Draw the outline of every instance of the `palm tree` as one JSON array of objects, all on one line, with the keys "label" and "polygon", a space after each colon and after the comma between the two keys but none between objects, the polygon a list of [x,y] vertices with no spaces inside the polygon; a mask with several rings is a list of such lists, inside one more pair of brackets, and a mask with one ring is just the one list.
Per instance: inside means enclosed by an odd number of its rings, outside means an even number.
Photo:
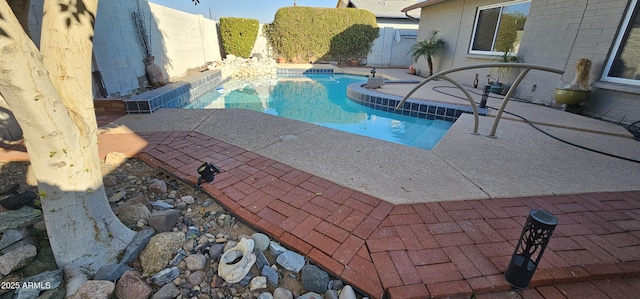
[{"label": "palm tree", "polygon": [[439,55],[442,50],[446,47],[446,42],[440,38],[437,37],[438,31],[434,29],[431,33],[430,37],[424,40],[413,45],[410,52],[413,52],[413,58],[416,63],[421,56],[426,56],[427,61],[429,69],[429,76],[433,76],[433,64],[432,57]]}]

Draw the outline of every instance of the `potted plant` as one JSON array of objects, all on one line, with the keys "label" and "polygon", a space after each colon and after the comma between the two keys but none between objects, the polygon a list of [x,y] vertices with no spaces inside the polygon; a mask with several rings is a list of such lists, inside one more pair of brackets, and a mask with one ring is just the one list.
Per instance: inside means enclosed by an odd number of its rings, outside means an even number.
[{"label": "potted plant", "polygon": [[564,87],[555,89],[554,98],[557,104],[579,105],[589,98],[591,92],[589,84],[589,77],[592,64],[591,60],[584,58],[580,58],[576,64],[576,72],[574,80],[569,84]]},{"label": "potted plant", "polygon": [[420,57],[425,56],[427,60],[429,71],[429,76],[433,76],[433,64],[432,57],[437,56],[444,50],[446,46],[446,42],[437,36],[438,32],[437,30],[433,30],[428,38],[423,41],[415,43],[409,52],[413,55],[414,62],[417,62]]},{"label": "potted plant", "polygon": [[[497,73],[496,77],[494,81],[489,80],[489,85],[491,85],[490,92],[498,94],[503,94],[506,86],[500,80],[501,76],[508,70],[505,68],[499,67],[497,69]],[[508,49],[506,47],[501,53],[499,61],[504,63],[511,62],[521,62],[520,58],[515,54]]]}]

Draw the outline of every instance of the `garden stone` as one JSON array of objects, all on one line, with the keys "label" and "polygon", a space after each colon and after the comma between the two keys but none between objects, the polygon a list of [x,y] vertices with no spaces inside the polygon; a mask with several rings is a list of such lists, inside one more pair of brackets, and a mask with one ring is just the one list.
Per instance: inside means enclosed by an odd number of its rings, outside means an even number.
[{"label": "garden stone", "polygon": [[161,200],[156,200],[151,204],[153,208],[154,209],[158,211],[173,209],[173,205]]},{"label": "garden stone", "polygon": [[254,291],[267,288],[267,281],[266,277],[262,276],[257,276],[252,279],[250,285],[250,291]]},{"label": "garden stone", "polygon": [[158,232],[168,232],[172,231],[174,226],[179,222],[180,218],[180,212],[176,210],[172,209],[165,209],[167,210],[155,211],[149,216],[148,224]]},{"label": "garden stone", "polygon": [[32,245],[26,245],[17,247],[10,251],[0,257],[0,273],[3,276],[9,275],[13,271],[21,268],[33,261],[37,254],[36,247]]},{"label": "garden stone", "polygon": [[253,252],[256,256],[256,266],[258,270],[262,270],[264,266],[265,267],[269,267],[270,266],[268,261],[266,257],[263,252],[257,248],[256,249],[255,247]]},{"label": "garden stone", "polygon": [[143,204],[135,204],[120,208],[117,215],[121,222],[130,228],[135,227],[138,221],[141,220],[148,221],[149,217],[150,217],[151,213],[147,207]]},{"label": "garden stone", "polygon": [[121,299],[133,299],[148,298],[152,292],[151,287],[146,284],[140,277],[139,272],[135,271],[126,271],[120,279],[116,284],[116,295]]},{"label": "garden stone", "polygon": [[179,249],[177,252],[177,253],[169,263],[168,266],[171,267],[177,266],[180,262],[184,260],[187,255],[184,249]]},{"label": "garden stone", "polygon": [[185,203],[190,205],[194,203],[195,201],[194,197],[189,195],[185,196],[184,196],[180,198],[181,201]]},{"label": "garden stone", "polygon": [[339,299],[338,293],[334,290],[327,290],[324,295],[324,298],[322,299]]},{"label": "garden stone", "polygon": [[93,279],[96,280],[110,281],[113,282],[118,280],[125,272],[133,269],[122,263],[117,264],[107,265],[100,268],[96,273]]},{"label": "garden stone", "polygon": [[147,245],[149,241],[155,233],[154,229],[149,227],[142,230],[136,233],[136,234],[132,240],[127,246],[124,253],[122,259],[121,257],[120,263],[126,264],[131,262],[138,258],[139,255]]},{"label": "garden stone", "polygon": [[255,247],[259,249],[260,251],[264,251],[268,249],[269,247],[270,241],[269,237],[264,234],[260,233],[255,233],[251,235],[251,237],[255,243]]},{"label": "garden stone", "polygon": [[199,285],[205,278],[206,277],[206,273],[204,271],[200,270],[199,270],[192,273],[188,276],[187,281],[190,285],[195,286]]},{"label": "garden stone", "polygon": [[0,213],[0,233],[4,233],[6,230],[11,229],[23,228],[28,227],[41,220],[42,220],[42,212],[36,209],[26,206],[25,206],[17,210],[12,210]]},{"label": "garden stone", "polygon": [[25,229],[23,228],[21,229],[9,229],[4,232],[0,240],[0,250],[1,250],[29,236],[29,232]]},{"label": "garden stone", "polygon": [[153,179],[148,187],[148,191],[154,193],[158,194],[162,194],[167,193],[167,188],[166,184],[163,180],[157,179]]},{"label": "garden stone", "polygon": [[327,291],[327,287],[329,282],[329,277],[328,273],[324,271],[313,265],[305,265],[301,270],[301,276],[304,288],[309,291],[318,293],[323,294]]},{"label": "garden stone", "polygon": [[155,293],[151,298],[152,299],[171,299],[176,298],[179,294],[180,296],[180,291],[173,283],[169,283],[167,284],[166,284]]},{"label": "garden stone", "polygon": [[273,295],[274,299],[293,299],[293,294],[290,290],[283,288],[276,288],[273,293]]},{"label": "garden stone", "polygon": [[296,298],[299,299],[322,299],[323,297],[323,296],[317,293],[313,292],[308,292]]},{"label": "garden stone", "polygon": [[260,294],[257,298],[258,299],[274,299],[274,297],[271,293],[267,292],[264,292]]},{"label": "garden stone", "polygon": [[123,199],[126,195],[126,191],[122,190],[118,192],[109,197],[108,201],[111,203],[115,203]]},{"label": "garden stone", "polygon": [[244,287],[248,286],[250,282],[253,277],[253,275],[250,271],[238,284]]},{"label": "garden stone", "polygon": [[293,272],[298,273],[305,264],[304,257],[297,253],[292,251],[288,250],[277,256],[276,262],[285,269]]},{"label": "garden stone", "polygon": [[200,234],[198,227],[194,226],[189,226],[186,233],[187,238],[191,238],[193,239],[197,238]]},{"label": "garden stone", "polygon": [[185,242],[185,235],[180,232],[165,232],[156,235],[151,238],[145,248],[140,255],[140,259],[144,273],[149,274],[156,273],[165,268],[172,256]]},{"label": "garden stone", "polygon": [[127,158],[125,154],[120,152],[110,152],[105,156],[104,165],[111,169],[115,168],[122,164]]},{"label": "garden stone", "polygon": [[36,298],[41,291],[46,289],[53,289],[57,288],[61,285],[63,278],[63,271],[59,269],[52,271],[48,271],[22,279],[20,282],[21,285],[31,282],[36,283],[43,287],[23,288],[19,289],[16,296],[13,297],[16,299],[27,299]]},{"label": "garden stone", "polygon": [[213,244],[209,249],[209,255],[212,260],[218,260],[220,256],[223,252],[223,250],[225,246],[224,244]]},{"label": "garden stone", "polygon": [[163,269],[163,270],[151,276],[150,281],[155,284],[155,285],[160,286],[164,285],[172,281],[180,275],[180,271],[177,267],[173,267],[171,268]]},{"label": "garden stone", "polygon": [[206,257],[203,255],[199,253],[195,254],[193,254],[188,256],[184,259],[186,264],[187,268],[188,269],[192,271],[200,270],[204,269],[204,268],[206,264]]},{"label": "garden stone", "polygon": [[276,242],[271,241],[269,245],[269,250],[271,254],[273,257],[277,257],[282,253],[288,250],[285,248],[278,243]]},{"label": "garden stone", "polygon": [[268,283],[274,287],[278,287],[279,279],[278,272],[274,269],[270,267],[263,267],[261,271],[261,275],[266,277]]},{"label": "garden stone", "polygon": [[115,283],[111,281],[103,280],[89,280],[80,286],[80,287],[76,292],[70,299],[81,299],[85,298],[100,299],[106,299],[111,298],[113,293],[115,289]]},{"label": "garden stone", "polygon": [[346,285],[345,288],[344,286],[340,292],[339,299],[356,299],[356,295],[353,289],[350,285]]}]

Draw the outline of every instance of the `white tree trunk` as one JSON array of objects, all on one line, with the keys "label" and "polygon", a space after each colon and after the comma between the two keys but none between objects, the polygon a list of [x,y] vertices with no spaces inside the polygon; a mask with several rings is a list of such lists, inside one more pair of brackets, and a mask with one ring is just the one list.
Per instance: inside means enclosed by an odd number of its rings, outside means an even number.
[{"label": "white tree trunk", "polygon": [[115,262],[118,255],[135,235],[119,221],[110,208],[102,182],[98,152],[97,131],[91,91],[91,59],[93,26],[98,0],[46,0],[42,30],[41,53],[25,33],[5,1],[0,1],[0,95],[4,98],[15,115],[24,132],[25,142],[38,184],[48,235],[57,264],[62,267],[69,263],[86,268],[92,274],[102,265]]}]

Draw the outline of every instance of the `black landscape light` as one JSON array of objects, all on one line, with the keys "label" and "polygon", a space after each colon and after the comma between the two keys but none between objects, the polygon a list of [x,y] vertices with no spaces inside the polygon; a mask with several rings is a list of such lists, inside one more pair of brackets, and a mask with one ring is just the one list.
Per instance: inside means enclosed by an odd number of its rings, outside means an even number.
[{"label": "black landscape light", "polygon": [[557,218],[553,215],[545,211],[539,210],[531,210],[521,234],[507,269],[504,275],[506,279],[514,288],[521,289],[527,288],[538,266],[544,251],[558,222]]},{"label": "black landscape light", "polygon": [[219,173],[221,172],[220,168],[217,166],[212,162],[213,163],[204,163],[200,166],[197,168],[197,172],[200,176],[198,180],[197,185],[199,187],[203,181],[206,182],[213,182],[215,177],[214,178],[214,174]]}]

